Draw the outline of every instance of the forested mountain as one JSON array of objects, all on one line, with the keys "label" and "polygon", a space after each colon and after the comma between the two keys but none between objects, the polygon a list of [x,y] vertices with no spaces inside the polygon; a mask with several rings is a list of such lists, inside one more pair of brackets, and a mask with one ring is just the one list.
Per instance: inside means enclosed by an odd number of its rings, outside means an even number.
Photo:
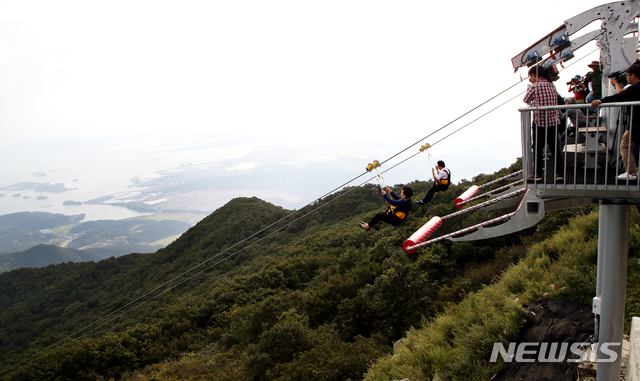
[{"label": "forested mountain", "polygon": [[50,244],[52,237],[47,237],[39,231],[53,229],[62,226],[75,223],[79,223],[85,216],[84,214],[72,215],[55,214],[43,212],[21,212],[3,215],[0,215],[0,253],[7,253],[23,251],[29,248],[42,244]]},{"label": "forested mountain", "polygon": [[52,264],[71,262],[98,261],[106,258],[106,256],[89,251],[88,252],[72,249],[63,248],[51,245],[39,245],[22,252],[14,253],[0,253],[0,272],[8,271],[14,269],[25,267],[43,267]]},{"label": "forested mountain", "polygon": [[83,221],[84,214],[70,216],[40,212],[22,212],[0,216],[0,272],[25,267],[39,267],[71,261],[75,262],[97,260],[133,253],[152,253],[165,246],[194,224],[182,220],[201,219],[202,215],[189,213],[173,214],[165,214],[116,220]]},{"label": "forested mountain", "polygon": [[[467,243],[442,242],[406,255],[401,243],[433,215],[445,215],[455,210],[452,201],[472,183],[463,181],[444,192],[437,193],[431,205],[415,207],[402,227],[383,225],[365,233],[357,225],[385,207],[377,185],[347,188],[295,213],[254,198],[237,198],[211,214],[167,247],[152,254],[135,254],[88,263],[68,263],[37,269],[20,269],[0,274],[0,375],[5,380],[361,380],[401,379],[404,373],[425,380],[435,373],[466,376],[457,379],[481,379],[501,364],[487,364],[482,358],[486,344],[513,336],[522,322],[522,304],[551,291],[551,296],[590,299],[595,255],[590,249],[597,231],[597,218],[590,207],[551,213],[537,227],[501,238]],[[464,338],[464,318],[477,319],[471,326],[491,323],[500,337],[488,336],[461,369],[451,366],[444,351],[434,364],[421,364],[416,350],[427,347],[421,335],[451,314],[443,342],[429,344],[458,355],[469,348],[455,344],[474,340]],[[546,279],[557,272],[568,276],[577,265],[582,275],[550,291]],[[511,275],[510,287],[492,291],[501,275],[519,272],[518,261],[527,266],[527,277]],[[476,176],[473,183],[487,182],[520,168],[517,164],[494,174]],[[393,343],[407,335],[412,346],[400,345],[403,363],[393,356]],[[432,184],[418,181],[409,184],[420,198]],[[567,261],[563,254],[573,246],[587,252]],[[486,310],[474,311],[468,303],[484,303]],[[528,247],[538,247],[532,255]]]}]

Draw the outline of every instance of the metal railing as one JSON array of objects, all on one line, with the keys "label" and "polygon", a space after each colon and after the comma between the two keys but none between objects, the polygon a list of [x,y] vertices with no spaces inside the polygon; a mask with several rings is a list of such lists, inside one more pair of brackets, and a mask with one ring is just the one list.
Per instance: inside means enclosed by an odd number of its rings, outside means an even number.
[{"label": "metal railing", "polygon": [[[540,190],[542,194],[583,197],[608,198],[640,198],[640,186],[638,180],[622,180],[617,177],[628,170],[625,163],[634,162],[633,150],[629,149],[624,160],[621,156],[621,145],[625,131],[629,130],[629,143],[633,138],[633,132],[630,126],[635,106],[640,106],[640,102],[627,102],[623,103],[607,103],[594,108],[589,104],[582,104],[541,107],[526,107],[518,109],[521,113],[523,168],[525,181],[527,188]],[[547,111],[564,112],[565,117],[557,129],[553,127],[536,127],[532,125],[533,112]],[[576,118],[577,113],[583,113],[584,118]],[[576,125],[570,124],[571,119]]]}]

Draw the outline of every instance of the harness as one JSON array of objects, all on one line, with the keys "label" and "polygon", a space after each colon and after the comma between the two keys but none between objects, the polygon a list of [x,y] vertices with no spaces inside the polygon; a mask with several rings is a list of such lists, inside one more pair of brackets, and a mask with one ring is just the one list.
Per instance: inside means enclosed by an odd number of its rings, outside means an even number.
[{"label": "harness", "polygon": [[447,178],[445,179],[437,180],[436,183],[444,186],[448,186],[450,182],[451,175],[450,170],[446,169],[443,169],[444,172],[447,173]]},{"label": "harness", "polygon": [[405,199],[409,204],[409,208],[407,212],[405,213],[401,211],[396,210],[397,206],[392,205],[388,204],[387,207],[386,214],[392,214],[394,215],[402,221],[403,220],[404,220],[412,208],[412,203],[410,199]]}]

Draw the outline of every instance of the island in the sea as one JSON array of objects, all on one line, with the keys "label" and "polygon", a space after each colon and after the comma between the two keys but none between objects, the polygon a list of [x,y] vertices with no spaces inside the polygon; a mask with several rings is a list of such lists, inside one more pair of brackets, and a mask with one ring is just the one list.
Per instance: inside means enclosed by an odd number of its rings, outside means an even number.
[{"label": "island in the sea", "polygon": [[0,190],[15,191],[34,190],[37,192],[45,192],[58,193],[68,191],[76,188],[66,188],[64,183],[57,183],[53,184],[47,183],[24,182],[9,186],[0,188]]}]

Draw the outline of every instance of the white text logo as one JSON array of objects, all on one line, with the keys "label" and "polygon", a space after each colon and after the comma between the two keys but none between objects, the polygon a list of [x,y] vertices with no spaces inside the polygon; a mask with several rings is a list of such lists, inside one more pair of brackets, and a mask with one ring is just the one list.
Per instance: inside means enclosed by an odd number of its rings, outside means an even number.
[{"label": "white text logo", "polygon": [[[614,362],[617,358],[617,354],[612,347],[620,346],[622,343],[596,343],[592,345],[586,345],[587,350],[584,343],[574,343],[569,346],[569,343],[552,343],[544,342],[540,343],[532,342],[523,342],[519,344],[510,343],[507,350],[502,343],[494,343],[492,353],[490,358],[490,362],[496,362],[499,354],[505,362],[562,362],[566,360],[568,362],[582,362],[587,360],[593,362]],[[601,357],[597,359],[598,345],[601,352]]]}]

